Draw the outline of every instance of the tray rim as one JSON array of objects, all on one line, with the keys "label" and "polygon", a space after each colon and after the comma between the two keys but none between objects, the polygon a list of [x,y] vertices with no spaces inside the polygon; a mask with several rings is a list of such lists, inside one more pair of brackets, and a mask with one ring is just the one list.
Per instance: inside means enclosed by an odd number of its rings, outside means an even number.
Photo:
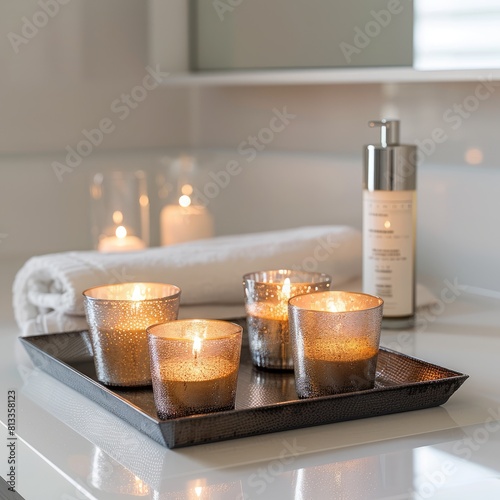
[{"label": "tray rim", "polygon": [[[169,448],[191,445],[169,445],[162,429],[196,420],[204,420],[216,418],[223,415],[245,414],[256,411],[272,411],[280,408],[303,406],[338,400],[344,400],[365,395],[398,391],[404,388],[430,386],[447,382],[459,384],[457,389],[453,390],[444,402],[435,404],[427,407],[439,406],[445,403],[453,394],[469,377],[468,375],[380,345],[380,350],[390,355],[408,359],[419,364],[424,364],[428,367],[447,372],[449,376],[438,378],[372,388],[367,390],[302,399],[298,398],[290,401],[282,401],[265,405],[187,416],[163,420],[150,415],[131,401],[121,395],[111,388],[93,379],[66,362],[42,349],[33,339],[52,338],[61,334],[72,335],[82,335],[87,330],[74,331],[18,337],[27,351],[34,366],[102,407],[157,442]],[[57,377],[51,372],[36,364],[31,355],[30,349],[36,350],[39,354],[74,374],[95,389],[101,391],[128,408],[140,414],[141,418],[146,417],[150,423],[157,427],[163,438],[163,442],[159,441],[143,429],[138,429],[134,424],[105,405],[87,395],[67,381]],[[266,431],[260,433],[285,431],[294,429],[298,427]],[[217,441],[217,439],[192,444],[200,444]],[[237,438],[248,436],[247,434],[233,436]],[[389,412],[372,416],[378,416],[392,413]],[[89,353],[89,362],[94,356]],[[116,390],[121,390],[117,385]],[[337,423],[336,420],[329,423]]]}]

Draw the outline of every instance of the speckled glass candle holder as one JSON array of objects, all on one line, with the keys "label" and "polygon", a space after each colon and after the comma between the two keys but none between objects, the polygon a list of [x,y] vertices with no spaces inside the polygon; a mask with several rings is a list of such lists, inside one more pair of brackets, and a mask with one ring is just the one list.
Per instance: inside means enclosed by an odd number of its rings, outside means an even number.
[{"label": "speckled glass candle holder", "polygon": [[156,283],[125,283],[95,287],[84,291],[86,315],[93,349],[95,366],[98,380],[104,384],[114,386],[142,386],[151,384],[151,376],[146,327],[161,322],[171,321],[177,319],[180,297],[180,289],[175,285]]},{"label": "speckled glass candle holder", "polygon": [[152,326],[147,329],[151,361],[151,368],[154,398],[159,418],[164,419],[181,417],[189,415],[234,409],[242,336],[242,327],[227,321],[192,319],[171,322]]},{"label": "speckled glass candle holder", "polygon": [[297,393],[300,398],[315,397],[373,388],[374,384],[380,337],[383,306],[383,300],[377,297],[361,293],[334,291],[329,291],[297,296],[289,300],[290,331],[295,369],[295,381]]},{"label": "speckled glass candle holder", "polygon": [[253,365],[261,368],[279,370],[293,370],[293,359],[289,335],[288,316],[288,300],[295,295],[315,292],[329,289],[331,282],[331,277],[325,274],[302,271],[284,270],[272,270],[246,274],[243,278],[245,298],[248,336]]}]

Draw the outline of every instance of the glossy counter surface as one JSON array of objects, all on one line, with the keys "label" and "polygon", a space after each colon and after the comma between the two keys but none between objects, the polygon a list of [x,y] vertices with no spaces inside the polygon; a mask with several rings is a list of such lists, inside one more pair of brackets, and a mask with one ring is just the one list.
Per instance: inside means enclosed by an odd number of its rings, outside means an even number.
[{"label": "glossy counter surface", "polygon": [[[500,300],[478,297],[461,290],[449,291],[436,306],[420,314],[416,329],[407,331],[383,332],[383,345],[471,376],[443,407],[284,432],[172,450],[166,449],[60,382],[34,368],[17,340],[18,330],[11,321],[1,324],[0,346],[1,370],[0,440],[9,443],[6,423],[8,390],[16,392],[16,488],[26,500],[65,499],[116,499],[136,497],[150,499],[283,499],[423,499],[500,498]],[[3,445],[0,474],[5,479],[9,449]]]}]

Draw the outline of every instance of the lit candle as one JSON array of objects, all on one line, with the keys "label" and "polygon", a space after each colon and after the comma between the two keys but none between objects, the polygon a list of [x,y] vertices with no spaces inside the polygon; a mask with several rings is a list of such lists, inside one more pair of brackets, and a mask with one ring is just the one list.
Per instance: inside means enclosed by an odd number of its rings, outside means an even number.
[{"label": "lit candle", "polygon": [[370,295],[358,293],[327,291],[293,297],[289,303],[290,325],[293,348],[296,387],[299,397],[313,397],[372,388],[374,384],[379,345],[383,303],[382,299]]},{"label": "lit candle", "polygon": [[99,241],[98,248],[99,252],[121,252],[141,250],[145,248],[146,246],[145,242],[137,236],[129,235],[126,226],[121,225],[115,228],[115,236],[108,236],[103,238]]},{"label": "lit candle", "polygon": [[249,340],[253,363],[257,366],[269,369],[293,370],[293,358],[289,334],[288,315],[288,300],[295,295],[328,289],[331,281],[329,276],[319,273],[309,273],[301,271],[279,270],[250,273],[244,276],[245,298]]},{"label": "lit candle", "polygon": [[180,294],[180,289],[173,285],[157,283],[125,283],[121,284],[100,286],[84,291],[86,313],[94,355],[94,361],[98,380],[107,385],[129,386],[151,385],[150,363],[146,328],[153,324],[177,319]]},{"label": "lit candle", "polygon": [[191,362],[184,360],[173,360],[166,363],[162,366],[160,376],[163,382],[159,392],[160,398],[168,399],[176,403],[175,415],[185,415],[195,413],[204,413],[213,411],[214,406],[218,410],[234,408],[234,393],[238,372],[237,368],[230,362],[222,359],[212,358],[201,362],[197,361]]},{"label": "lit candle", "polygon": [[260,365],[264,364],[266,368],[293,368],[293,359],[289,340],[288,317],[288,308],[287,304],[290,297],[290,279],[286,278],[282,285],[275,285],[275,295],[278,302],[255,302],[247,305],[246,310],[250,345],[258,360],[256,364]]},{"label": "lit candle", "polygon": [[234,408],[240,353],[242,328],[232,323],[214,320],[181,320],[148,328],[154,397],[159,416],[163,418],[179,417],[194,414],[226,410]]},{"label": "lit candle", "polygon": [[211,215],[205,207],[198,205],[192,205],[192,201],[189,195],[183,194],[179,199],[178,204],[171,204],[164,207],[161,212],[161,241],[163,246],[207,238],[211,238],[214,234],[213,219]]}]

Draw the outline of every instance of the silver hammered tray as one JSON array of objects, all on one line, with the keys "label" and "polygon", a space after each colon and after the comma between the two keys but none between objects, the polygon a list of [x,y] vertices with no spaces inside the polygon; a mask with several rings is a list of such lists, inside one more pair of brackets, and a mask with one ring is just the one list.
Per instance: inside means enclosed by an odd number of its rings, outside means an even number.
[{"label": "silver hammered tray", "polygon": [[235,410],[226,411],[167,420],[160,420],[157,416],[151,387],[134,389],[109,388],[97,381],[87,332],[63,333],[19,338],[36,366],[107,409],[162,445],[174,448],[293,429],[434,407],[444,404],[469,376],[381,347],[378,359],[375,388],[369,390],[337,395],[300,400],[296,396],[293,372],[271,372],[259,370],[253,367],[247,347],[243,347],[239,374]]}]

